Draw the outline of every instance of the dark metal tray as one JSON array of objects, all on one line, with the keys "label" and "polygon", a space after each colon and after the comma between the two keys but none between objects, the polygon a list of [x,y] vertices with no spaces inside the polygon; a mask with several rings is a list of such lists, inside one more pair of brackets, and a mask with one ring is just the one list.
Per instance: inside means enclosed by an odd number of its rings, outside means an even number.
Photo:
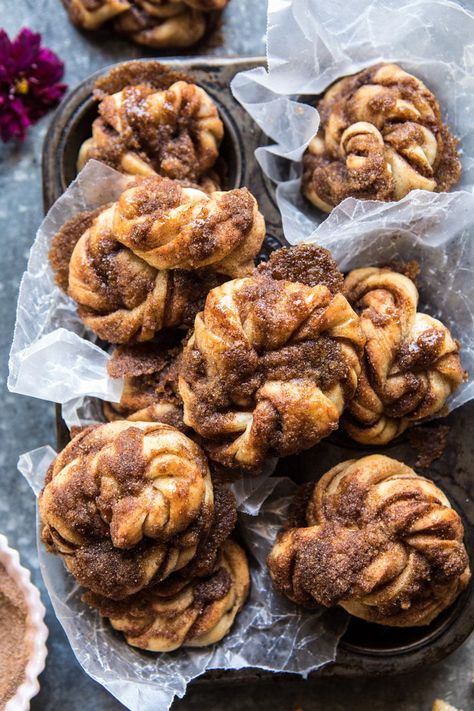
[{"label": "dark metal tray", "polygon": [[[474,628],[474,585],[472,580],[468,588],[449,609],[445,611],[429,626],[403,629],[384,627],[352,618],[338,648],[336,661],[315,672],[319,676],[387,675],[410,671],[441,660],[459,646]],[[260,257],[264,259],[269,252],[285,244],[272,186],[263,175],[254,157],[254,150],[268,140],[245,111],[232,97],[229,84],[235,73],[264,64],[265,59],[216,59],[188,58],[163,60],[171,68],[190,74],[215,100],[225,125],[223,156],[227,166],[226,189],[246,185],[256,197],[267,223],[267,236]],[[43,155],[43,191],[46,212],[76,176],[75,164],[80,144],[90,133],[91,122],[97,114],[97,105],[91,95],[96,79],[107,72],[109,68],[100,71],[79,84],[60,106],[46,136]],[[468,550],[474,550],[474,519],[472,463],[474,459],[474,438],[469,435],[474,419],[474,401],[455,412],[442,422],[450,426],[448,445],[440,459],[434,462],[427,473],[446,493],[464,520]],[[339,431],[315,448],[298,456],[282,459],[277,468],[277,475],[288,475],[298,482],[314,480],[338,462],[376,451],[353,442]],[[211,672],[202,677],[202,682],[225,683],[280,676],[254,669],[235,671]],[[414,467],[417,455],[405,434],[391,445],[377,449]],[[58,447],[62,448],[70,437],[57,407],[57,431]],[[430,426],[425,426],[426,436],[430,437]]]}]

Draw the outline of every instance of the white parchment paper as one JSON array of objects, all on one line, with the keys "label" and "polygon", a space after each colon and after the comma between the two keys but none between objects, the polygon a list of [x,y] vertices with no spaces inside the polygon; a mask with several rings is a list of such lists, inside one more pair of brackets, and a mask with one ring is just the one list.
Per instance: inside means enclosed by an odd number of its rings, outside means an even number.
[{"label": "white parchment paper", "polygon": [[[274,144],[257,149],[256,157],[266,175],[277,182],[277,200],[282,215],[285,237],[294,244],[308,235],[327,216],[300,195],[301,158],[309,142],[318,129],[320,116],[314,107],[317,97],[334,81],[381,61],[394,61],[423,80],[439,99],[445,121],[460,141],[463,172],[458,188],[472,192],[474,181],[474,14],[449,0],[269,0],[267,48],[268,71],[262,67],[238,74],[232,82],[233,93]],[[302,95],[310,95],[303,100],[313,102],[313,107],[298,100]],[[439,207],[444,210],[445,196],[440,196]]]},{"label": "white parchment paper", "polygon": [[94,209],[118,198],[128,182],[129,178],[97,161],[89,161],[87,165],[67,190],[54,204],[41,224],[30,252],[27,268],[20,285],[14,336],[10,354],[8,387],[10,391],[60,403],[64,403],[86,396],[94,396],[114,402],[119,402],[123,386],[122,379],[109,379],[106,368],[109,355],[93,342],[93,336],[88,335],[77,313],[75,303],[55,285],[53,273],[48,260],[48,255],[52,238],[66,221],[80,212]]},{"label": "white parchment paper", "polygon": [[[240,503],[239,526],[239,532],[250,555],[252,584],[249,600],[238,616],[230,634],[221,642],[209,648],[182,650],[164,654],[149,654],[129,647],[120,633],[115,632],[108,623],[81,601],[82,590],[66,570],[60,557],[47,553],[38,538],[38,548],[41,571],[57,616],[65,631],[77,659],[87,673],[106,688],[132,711],[165,711],[169,708],[175,696],[182,697],[190,680],[212,669],[240,669],[244,667],[256,667],[270,671],[297,672],[304,675],[334,659],[338,641],[347,624],[347,616],[340,610],[304,611],[273,591],[265,560],[286,516],[289,501],[297,486],[288,479],[264,476],[247,480],[246,493]],[[42,447],[20,457],[18,466],[37,496],[41,490],[47,469],[56,454],[50,447]]]}]

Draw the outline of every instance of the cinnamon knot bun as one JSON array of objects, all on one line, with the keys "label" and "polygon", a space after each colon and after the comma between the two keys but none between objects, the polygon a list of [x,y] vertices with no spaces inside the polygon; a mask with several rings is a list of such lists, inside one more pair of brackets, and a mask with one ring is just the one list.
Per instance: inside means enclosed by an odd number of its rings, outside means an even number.
[{"label": "cinnamon knot bun", "polygon": [[466,586],[470,577],[468,558],[463,542],[463,524],[443,493],[430,480],[420,477],[409,467],[395,460],[377,454],[338,464],[323,476],[308,494],[301,527],[291,528],[280,535],[268,558],[268,565],[275,587],[293,601],[311,607],[320,604],[328,607],[338,604],[352,614],[368,621],[393,626],[416,626],[429,624],[441,611],[451,604]]},{"label": "cinnamon knot bun", "polygon": [[210,19],[209,13],[221,10],[226,6],[229,0],[62,0],[73,23],[86,30],[96,30],[108,23],[119,33],[139,44],[159,49],[188,47],[199,41],[205,33]]},{"label": "cinnamon knot bun", "polygon": [[140,180],[138,184],[125,191],[117,202],[96,213],[89,219],[74,218],[63,227],[53,240],[50,256],[57,282],[78,304],[78,312],[85,325],[101,338],[112,343],[125,343],[150,340],[161,329],[191,324],[208,291],[222,281],[222,275],[239,276],[250,272],[264,236],[265,225],[254,198],[246,189],[215,193],[209,196],[197,189],[185,188],[173,181],[156,176]]},{"label": "cinnamon knot bun", "polygon": [[192,335],[184,349],[179,370],[179,392],[184,404],[184,422],[201,435],[209,455],[227,467],[260,468],[268,455],[285,456],[309,448],[337,428],[340,415],[356,389],[364,338],[356,315],[339,289],[342,281],[329,252],[318,247],[304,245],[280,251],[250,277],[226,282],[208,294],[203,312],[197,315]]},{"label": "cinnamon knot bun", "polygon": [[98,30],[102,25],[130,8],[130,4],[129,0],[62,0],[69,14],[71,21],[76,25],[87,30]]},{"label": "cinnamon knot bun", "polygon": [[321,119],[319,131],[310,143],[304,158],[303,193],[314,205],[327,212],[344,199],[351,196],[362,199],[399,200],[412,190],[417,189],[440,192],[449,190],[460,178],[461,166],[456,147],[457,141],[443,123],[437,99],[421,81],[394,64],[378,64],[350,77],[340,80],[329,89],[317,106]]},{"label": "cinnamon knot bun", "polygon": [[160,91],[143,84],[128,86],[113,94],[105,96],[99,103],[99,117],[92,123],[92,136],[82,144],[78,158],[78,171],[92,158],[99,160],[124,173],[145,176],[156,174],[171,178],[200,183],[207,189],[217,189],[216,176],[211,180],[209,174],[219,156],[219,147],[223,137],[224,127],[213,101],[203,89],[185,81],[176,81],[168,88]]},{"label": "cinnamon knot bun", "polygon": [[75,437],[56,458],[50,468],[39,501],[43,540],[53,552],[61,554],[69,570],[81,584],[95,592],[114,599],[126,597],[183,568],[194,558],[200,543],[208,534],[213,522],[214,506],[213,487],[205,456],[197,445],[173,427],[158,423],[116,421],[112,423],[89,427]]},{"label": "cinnamon knot bun", "polygon": [[189,6],[185,0],[132,0],[129,9],[114,20],[113,24],[115,31],[138,44],[159,49],[163,49],[171,47],[180,48],[188,47],[199,41],[206,32],[207,23],[203,13]]},{"label": "cinnamon knot bun", "polygon": [[366,340],[361,372],[355,396],[348,406],[348,416],[345,426],[350,436],[357,441],[366,444],[385,444],[403,432],[409,425],[439,413],[443,408],[449,395],[463,382],[465,375],[459,356],[459,345],[452,337],[448,329],[439,321],[426,314],[418,312],[418,292],[414,283],[409,277],[386,268],[365,268],[354,270],[348,274],[344,284],[344,294],[359,315]]},{"label": "cinnamon knot bun", "polygon": [[213,571],[206,578],[194,578],[182,589],[170,595],[163,592],[159,585],[120,602],[111,601],[97,595],[85,594],[85,601],[109,619],[113,627],[122,632],[130,645],[150,651],[161,652],[171,651],[181,647],[203,647],[219,641],[229,632],[236,616],[247,598],[250,582],[248,565],[245,553],[235,542],[228,540],[223,544]]},{"label": "cinnamon knot bun", "polygon": [[214,192],[208,195],[197,189],[184,187],[174,181],[154,177],[146,179],[123,192],[116,206],[113,225],[115,238],[156,269],[197,269],[211,266],[217,272],[232,278],[248,274],[254,266],[253,261],[261,246],[265,235],[265,224],[255,199],[246,188],[237,189],[226,192]]}]

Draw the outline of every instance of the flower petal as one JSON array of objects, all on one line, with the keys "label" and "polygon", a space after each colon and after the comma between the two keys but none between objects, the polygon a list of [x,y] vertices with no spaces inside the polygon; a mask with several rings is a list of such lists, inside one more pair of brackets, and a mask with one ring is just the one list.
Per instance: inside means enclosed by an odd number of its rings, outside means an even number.
[{"label": "flower petal", "polygon": [[31,124],[24,107],[20,101],[15,99],[0,111],[0,137],[4,143],[12,138],[16,138],[21,141],[25,139],[27,127]]},{"label": "flower petal", "polygon": [[27,28],[23,28],[11,44],[11,58],[17,72],[26,70],[37,58],[40,49],[41,35],[33,32]]},{"label": "flower petal", "polygon": [[64,65],[54,52],[46,48],[41,48],[35,63],[35,66],[30,68],[28,75],[31,77],[35,77],[41,84],[52,84],[60,80],[64,73]]}]

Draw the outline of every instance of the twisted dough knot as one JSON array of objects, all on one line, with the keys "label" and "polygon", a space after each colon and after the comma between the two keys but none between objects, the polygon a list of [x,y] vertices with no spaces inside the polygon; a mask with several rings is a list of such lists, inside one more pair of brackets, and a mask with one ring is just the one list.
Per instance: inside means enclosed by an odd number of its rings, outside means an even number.
[{"label": "twisted dough knot", "polygon": [[213,488],[205,457],[197,445],[172,427],[159,423],[117,421],[112,423],[87,428],[73,439],[52,463],[39,501],[43,539],[54,552],[62,554],[69,570],[83,585],[98,593],[117,600],[130,595],[186,566],[196,553],[199,542],[209,531],[213,518]]},{"label": "twisted dough knot", "polygon": [[308,606],[319,604],[329,607],[338,604],[354,615],[368,621],[393,626],[415,626],[428,624],[444,609],[451,604],[468,583],[470,576],[467,553],[463,544],[463,527],[460,519],[445,496],[432,481],[418,476],[410,467],[382,455],[371,455],[361,459],[343,462],[327,472],[315,486],[308,500],[303,528],[292,528],[281,534],[268,557],[268,565],[275,587],[295,602]]},{"label": "twisted dough knot", "polygon": [[130,8],[130,4],[129,0],[62,0],[65,6],[73,23],[87,30],[98,30],[102,25],[116,16],[124,12]]},{"label": "twisted dough knot", "polygon": [[130,248],[138,256],[157,269],[195,269],[212,266],[214,270],[231,278],[248,274],[253,267],[253,260],[259,250],[265,235],[265,224],[255,199],[246,188],[208,194],[194,188],[187,188],[167,179],[149,178],[123,192],[116,207],[114,218],[114,236],[124,245]]},{"label": "twisted dough knot", "polygon": [[380,64],[341,80],[328,90],[317,106],[321,116],[320,132],[312,140],[304,157],[303,192],[310,201],[321,209],[328,212],[345,198],[351,196],[364,199],[399,200],[412,190],[421,189],[440,192],[448,190],[459,181],[461,167],[456,148],[456,141],[442,122],[439,105],[435,97],[420,80],[393,64]]},{"label": "twisted dough knot", "polygon": [[150,340],[159,329],[191,323],[207,292],[221,281],[220,275],[237,276],[250,272],[264,236],[265,225],[255,200],[246,189],[215,193],[209,196],[199,190],[184,188],[176,182],[156,176],[139,181],[138,185],[125,191],[118,202],[85,218],[80,215],[67,223],[53,240],[50,256],[57,282],[78,304],[79,315],[86,325],[101,338],[115,344]]},{"label": "twisted dough knot", "polygon": [[159,49],[163,49],[171,47],[178,48],[188,47],[199,41],[205,34],[207,27],[207,21],[204,13],[190,6],[186,0],[181,1],[175,0],[132,0],[129,10],[116,18],[113,23],[115,30],[138,44]]},{"label": "twisted dough knot", "polygon": [[63,0],[72,21],[78,26],[88,30],[97,30],[110,20],[116,31],[129,37],[139,44],[157,48],[188,47],[201,39],[207,28],[208,17],[206,13],[223,9],[229,0]]},{"label": "twisted dough knot", "polygon": [[128,86],[117,92],[102,99],[99,105],[99,117],[92,123],[92,136],[82,144],[78,158],[78,171],[91,158],[98,159],[125,173],[145,176],[159,174],[170,178],[198,182],[203,181],[204,186],[210,189],[217,186],[207,175],[217,160],[224,129],[213,101],[202,88],[184,81],[176,81],[168,89],[160,91],[145,85]]},{"label": "twisted dough knot", "polygon": [[200,302],[210,288],[218,282],[212,273],[195,273],[178,270],[156,270],[115,239],[114,221],[115,205],[104,210],[81,236],[73,250],[69,265],[67,292],[78,303],[78,312],[85,325],[103,339],[113,343],[124,343],[150,340],[159,329],[191,323]]},{"label": "twisted dough knot", "polygon": [[347,408],[350,415],[346,423],[346,429],[352,438],[364,444],[385,444],[400,434],[411,424],[434,415],[442,410],[448,397],[466,378],[459,359],[459,345],[441,322],[423,313],[417,312],[418,292],[413,282],[407,276],[387,269],[365,268],[351,271],[345,280],[344,292],[349,302],[360,315],[362,330],[367,338],[357,392]]},{"label": "twisted dough knot", "polygon": [[[227,466],[260,467],[268,455],[285,456],[311,447],[337,427],[340,414],[355,392],[360,365],[359,358],[364,341],[358,318],[343,295],[331,289],[332,273],[339,274],[328,252],[317,247],[304,246],[287,250],[271,259],[267,266],[250,277],[225,283],[208,294],[204,310],[195,319],[194,332],[184,349],[180,364],[179,391],[184,404],[184,421],[203,437],[210,456]],[[319,260],[324,262],[330,288],[323,284],[307,285],[301,281],[285,279],[300,259],[300,280],[311,275],[311,266]],[[282,266],[286,259],[291,265],[286,271]]]},{"label": "twisted dough knot", "polygon": [[236,616],[247,598],[250,581],[248,565],[245,553],[235,542],[228,540],[223,545],[214,570],[206,579],[195,579],[178,592],[170,596],[162,594],[159,586],[118,603],[107,600],[96,595],[86,594],[85,599],[91,606],[98,608],[102,615],[109,617],[113,627],[123,633],[129,645],[156,652],[172,651],[180,647],[203,647],[219,641],[229,632]]}]

